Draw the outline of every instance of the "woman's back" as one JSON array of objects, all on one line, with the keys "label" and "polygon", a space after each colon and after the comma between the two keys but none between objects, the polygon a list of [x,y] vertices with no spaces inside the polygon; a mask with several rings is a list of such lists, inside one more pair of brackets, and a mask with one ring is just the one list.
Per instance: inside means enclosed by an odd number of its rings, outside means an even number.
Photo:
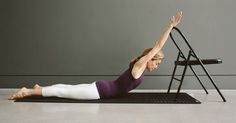
[{"label": "woman's back", "polygon": [[96,81],[96,85],[100,96],[100,98],[105,98],[112,97],[128,93],[130,90],[134,89],[143,81],[144,77],[144,75],[141,76],[137,79],[134,78],[131,73],[132,68],[131,67],[128,69],[121,75],[115,80],[111,81],[105,80],[100,80]]}]

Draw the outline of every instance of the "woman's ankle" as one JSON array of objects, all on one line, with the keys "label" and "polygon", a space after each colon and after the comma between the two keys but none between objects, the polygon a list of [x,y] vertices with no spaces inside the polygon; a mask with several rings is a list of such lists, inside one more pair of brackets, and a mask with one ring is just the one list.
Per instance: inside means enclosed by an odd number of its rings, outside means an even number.
[{"label": "woman's ankle", "polygon": [[34,88],[36,89],[32,89],[32,96],[42,96],[42,88]]}]

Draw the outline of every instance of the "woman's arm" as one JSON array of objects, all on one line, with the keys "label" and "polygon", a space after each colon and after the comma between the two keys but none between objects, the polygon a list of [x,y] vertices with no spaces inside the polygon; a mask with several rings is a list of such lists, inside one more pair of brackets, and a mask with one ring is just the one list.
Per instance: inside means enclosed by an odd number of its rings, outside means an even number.
[{"label": "woman's arm", "polygon": [[168,25],[166,29],[163,33],[157,41],[156,39],[156,43],[152,50],[145,56],[144,56],[143,60],[144,58],[144,62],[147,62],[152,59],[155,55],[157,53],[161,50],[167,40],[170,33],[173,27],[176,27],[180,21],[182,17],[182,12],[178,12],[177,15],[172,17],[171,20],[170,24]]},{"label": "woman's arm", "polygon": [[179,24],[182,17],[182,11],[181,11],[177,13],[177,15],[172,17],[170,23],[167,27],[165,31],[163,33],[157,41],[156,39],[156,42],[152,50],[146,55],[139,59],[139,61],[137,61],[134,65],[133,69],[132,70],[132,74],[134,78],[139,78],[142,74],[146,68],[147,62],[152,59],[155,55],[157,53],[161,50],[167,40],[170,33],[173,27],[175,27]]}]

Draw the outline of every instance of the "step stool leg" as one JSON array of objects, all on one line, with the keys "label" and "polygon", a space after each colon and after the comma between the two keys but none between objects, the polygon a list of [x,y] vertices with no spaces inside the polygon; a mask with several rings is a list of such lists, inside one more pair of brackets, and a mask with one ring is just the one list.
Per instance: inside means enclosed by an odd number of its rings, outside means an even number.
[{"label": "step stool leg", "polygon": [[184,68],[181,79],[177,92],[175,99],[176,101],[177,99],[181,88],[185,75],[189,62],[191,56],[191,52],[192,52],[190,49],[188,56],[189,57],[185,60],[187,61]]},{"label": "step stool leg", "polygon": [[191,65],[190,66],[189,64],[190,68],[199,82],[204,90],[205,90],[206,94],[208,94],[208,92],[202,83],[200,79],[196,73],[193,69]]},{"label": "step stool leg", "polygon": [[[177,66],[177,65],[176,63],[172,74],[172,75],[170,83],[168,89],[167,93],[170,93],[171,86],[174,78]],[[181,53],[179,51],[176,61],[180,61],[179,60]]]},{"label": "step stool leg", "polygon": [[188,65],[186,64],[184,68],[184,70],[182,74],[181,80],[176,94],[175,100],[177,100],[180,90],[182,86],[185,75],[187,68]]},{"label": "step stool leg", "polygon": [[198,59],[199,63],[200,61],[201,66],[207,75],[211,82],[212,83],[219,94],[224,102],[226,102],[225,98],[224,97],[214,82],[211,76],[208,72],[203,65],[203,62],[202,64],[201,60]]},{"label": "step stool leg", "polygon": [[168,89],[167,93],[170,93],[171,86],[174,78],[177,66],[178,65],[175,65],[172,75],[170,83]]}]

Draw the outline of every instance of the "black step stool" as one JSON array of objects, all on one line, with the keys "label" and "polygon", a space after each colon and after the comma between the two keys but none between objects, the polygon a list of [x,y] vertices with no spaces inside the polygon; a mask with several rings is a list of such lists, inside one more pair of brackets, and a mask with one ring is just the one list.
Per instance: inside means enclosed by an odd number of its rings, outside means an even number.
[{"label": "black step stool", "polygon": [[[192,65],[200,65],[212,83],[219,94],[225,103],[226,101],[224,97],[214,82],[211,76],[208,72],[204,66],[204,64],[218,64],[222,63],[222,60],[220,59],[199,59],[199,58],[193,50],[192,48],[182,33],[178,28],[174,27],[173,30],[176,30],[181,36],[183,38],[189,49],[188,55],[187,57],[185,56],[184,55],[180,48],[174,39],[172,35],[172,33],[170,33],[170,36],[171,38],[178,50],[179,51],[178,54],[177,58],[175,62],[175,66],[173,71],[170,83],[168,89],[167,93],[170,93],[170,91],[173,80],[179,81],[180,83],[177,91],[175,100],[179,99],[178,98],[179,93],[184,79],[187,68],[189,66],[192,71],[198,80],[204,90],[205,90],[206,94],[208,94],[207,90],[206,89],[199,78],[195,71],[193,70]],[[177,66],[184,66],[184,69],[182,74],[181,79],[176,78],[175,75],[176,70]],[[197,60],[191,60],[191,57],[195,58]],[[179,59],[181,58],[182,60]]]}]

